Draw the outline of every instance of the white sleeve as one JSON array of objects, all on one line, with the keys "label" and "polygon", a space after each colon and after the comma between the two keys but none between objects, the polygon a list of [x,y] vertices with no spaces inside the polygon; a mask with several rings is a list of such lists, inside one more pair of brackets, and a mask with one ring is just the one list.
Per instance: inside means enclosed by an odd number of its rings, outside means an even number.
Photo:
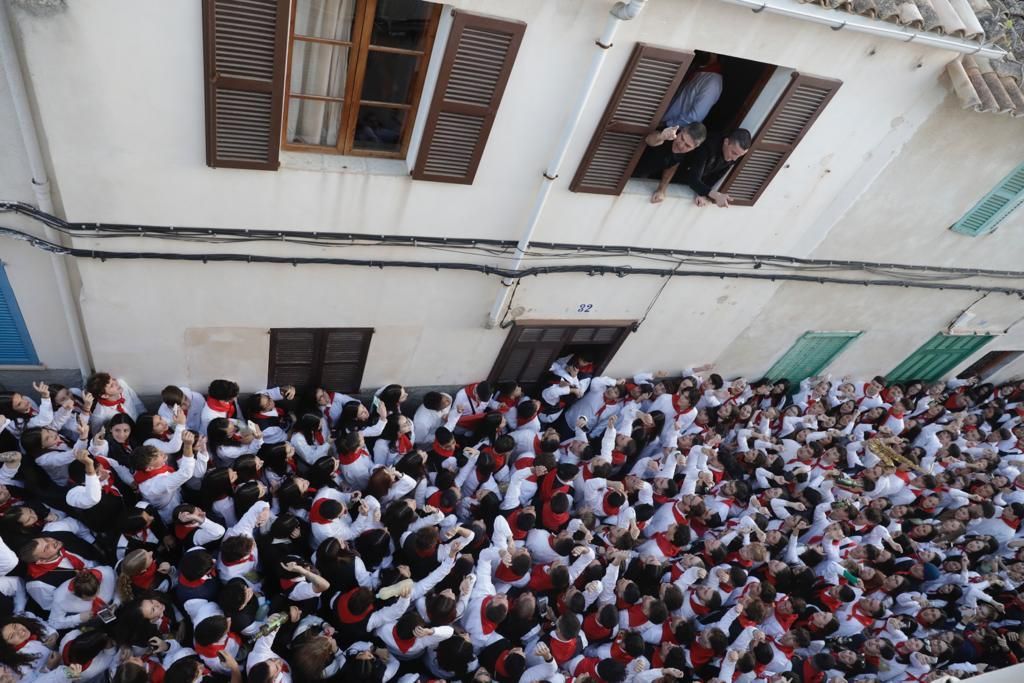
[{"label": "white sleeve", "polygon": [[18,558],[15,552],[8,547],[2,538],[0,538],[0,576],[6,576],[18,565]]},{"label": "white sleeve", "polygon": [[93,507],[100,502],[102,494],[102,488],[98,477],[95,473],[91,475],[86,475],[84,485],[74,487],[67,492],[66,497],[66,502],[72,507],[79,509],[88,509]]}]

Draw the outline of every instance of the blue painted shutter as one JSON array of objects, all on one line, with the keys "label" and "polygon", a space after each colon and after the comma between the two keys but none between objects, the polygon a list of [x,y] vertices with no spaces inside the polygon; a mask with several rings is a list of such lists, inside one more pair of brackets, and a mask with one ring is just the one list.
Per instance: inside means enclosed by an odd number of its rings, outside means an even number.
[{"label": "blue painted shutter", "polygon": [[38,359],[19,308],[15,299],[14,294],[2,264],[0,264],[0,364],[7,365],[38,365]]},{"label": "blue painted shutter", "polygon": [[1004,219],[1024,202],[1024,163],[1010,174],[950,228],[957,233],[976,236],[992,232]]},{"label": "blue painted shutter", "polygon": [[899,382],[909,380],[934,381],[943,377],[950,371],[994,338],[992,335],[959,336],[944,334],[938,334],[927,342],[885,377],[890,381]]},{"label": "blue painted shutter", "polygon": [[773,381],[783,378],[788,379],[795,388],[802,380],[817,374],[827,367],[842,350],[861,334],[860,332],[807,332],[778,360],[765,375]]}]

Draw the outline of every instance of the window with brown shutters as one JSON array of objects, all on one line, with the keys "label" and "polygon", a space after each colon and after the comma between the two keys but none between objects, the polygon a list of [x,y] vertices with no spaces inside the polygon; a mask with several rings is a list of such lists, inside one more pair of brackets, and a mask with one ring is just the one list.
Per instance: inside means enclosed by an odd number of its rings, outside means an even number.
[{"label": "window with brown shutters", "polygon": [[461,11],[456,11],[413,173],[415,179],[464,184],[472,184],[526,28],[523,22],[502,20]]},{"label": "window with brown shutters", "polygon": [[518,381],[532,391],[545,379],[553,362],[562,356],[581,352],[586,354],[594,365],[597,374],[603,371],[632,329],[633,321],[611,321],[596,323],[589,321],[585,324],[575,321],[559,322],[515,322],[489,376],[489,381]]},{"label": "window with brown shutters", "polygon": [[657,127],[693,59],[693,53],[664,49],[640,43],[636,46],[571,184],[569,189],[579,192],[617,195],[621,192],[644,150],[644,138]]},{"label": "window with brown shutters", "polygon": [[218,167],[276,170],[278,165],[282,97],[284,82],[288,0],[203,0],[203,18],[207,165]]},{"label": "window with brown shutters", "polygon": [[374,330],[370,328],[313,328],[309,329],[270,329],[270,352],[268,374],[268,386],[292,385],[302,390],[308,390],[320,385],[334,391],[359,392],[371,340]]},{"label": "window with brown shutters", "polygon": [[731,205],[752,206],[785,164],[789,157],[841,85],[841,81],[794,73],[791,81],[754,138],[751,146],[722,184],[720,192],[729,195]]}]

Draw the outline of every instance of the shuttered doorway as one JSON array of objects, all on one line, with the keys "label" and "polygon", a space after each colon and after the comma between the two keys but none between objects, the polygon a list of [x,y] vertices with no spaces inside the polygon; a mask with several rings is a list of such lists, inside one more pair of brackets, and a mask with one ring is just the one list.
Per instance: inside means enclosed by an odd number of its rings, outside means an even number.
[{"label": "shuttered doorway", "polygon": [[39,361],[3,265],[0,262],[0,365],[37,365]]},{"label": "shuttered doorway", "polygon": [[892,382],[901,382],[910,380],[933,381],[940,379],[994,338],[992,335],[959,336],[939,333],[919,348],[885,377]]},{"label": "shuttered doorway", "polygon": [[817,375],[832,363],[835,358],[853,341],[862,333],[854,330],[853,332],[808,332],[802,335],[782,357],[777,360],[765,376],[773,382],[784,378],[789,380],[794,391],[802,380]]},{"label": "shuttered doorway", "polygon": [[302,390],[308,390],[318,386],[345,392],[359,392],[373,332],[372,328],[303,328],[299,329],[270,329],[270,347],[268,375],[268,386],[292,385]]},{"label": "shuttered doorway", "polygon": [[489,381],[517,381],[528,391],[534,390],[543,383],[553,362],[560,357],[578,352],[586,354],[595,367],[595,375],[603,372],[632,329],[634,321],[575,321],[535,322],[523,321],[514,324],[501,350],[489,377]]}]

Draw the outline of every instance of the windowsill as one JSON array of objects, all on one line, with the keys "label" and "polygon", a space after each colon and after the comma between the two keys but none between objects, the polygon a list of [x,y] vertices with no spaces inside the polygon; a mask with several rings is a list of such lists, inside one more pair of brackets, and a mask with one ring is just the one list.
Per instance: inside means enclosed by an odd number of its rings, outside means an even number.
[{"label": "windowsill", "polygon": [[[622,192],[623,195],[641,195],[650,198],[658,187],[658,181],[651,179],[630,178],[627,182]],[[675,183],[670,183],[666,190],[666,200],[675,199],[684,199],[692,202],[696,194],[687,186]]]},{"label": "windowsill", "polygon": [[304,171],[341,173],[354,173],[375,175],[408,176],[410,172],[406,160],[394,159],[299,152],[294,152],[282,150],[280,154],[280,168]]}]

